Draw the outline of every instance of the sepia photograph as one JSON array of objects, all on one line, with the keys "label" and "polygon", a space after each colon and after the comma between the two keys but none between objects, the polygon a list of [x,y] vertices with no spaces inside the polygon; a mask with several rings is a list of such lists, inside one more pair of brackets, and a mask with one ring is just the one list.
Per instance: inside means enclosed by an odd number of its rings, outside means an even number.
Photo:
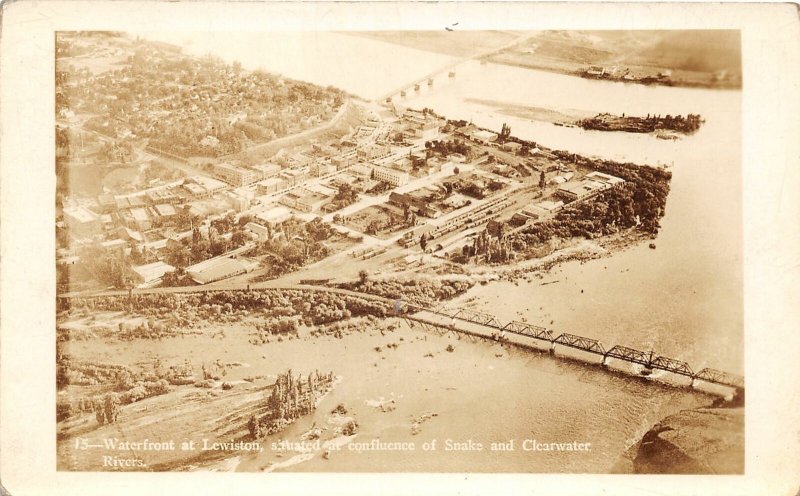
[{"label": "sepia photograph", "polygon": [[800,344],[800,140],[800,11],[791,4],[628,2],[320,1],[0,0],[0,496],[212,495],[327,495],[797,496],[800,485],[800,367],[795,354]]},{"label": "sepia photograph", "polygon": [[56,463],[58,471],[413,472],[459,473],[744,474],[745,462],[742,173],[742,43],[740,30],[465,30],[456,21],[437,31],[57,31],[54,36],[55,318]]}]

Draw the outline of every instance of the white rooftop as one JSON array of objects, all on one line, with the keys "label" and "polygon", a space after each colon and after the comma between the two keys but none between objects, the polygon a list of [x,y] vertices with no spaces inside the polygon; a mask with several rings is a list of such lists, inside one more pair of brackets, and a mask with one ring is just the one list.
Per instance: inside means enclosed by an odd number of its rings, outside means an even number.
[{"label": "white rooftop", "polygon": [[192,179],[206,189],[212,191],[224,188],[228,185],[227,184],[219,180],[204,176],[193,176]]}]

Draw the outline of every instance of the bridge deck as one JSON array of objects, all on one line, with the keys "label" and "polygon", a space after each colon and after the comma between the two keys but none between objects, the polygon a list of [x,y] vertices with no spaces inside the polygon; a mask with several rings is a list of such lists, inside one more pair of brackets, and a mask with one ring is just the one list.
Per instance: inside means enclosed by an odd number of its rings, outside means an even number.
[{"label": "bridge deck", "polygon": [[[429,324],[472,335],[499,339],[499,335],[494,331],[499,330],[528,338],[550,342],[554,348],[556,344],[602,356],[604,365],[607,358],[613,358],[688,377],[692,379],[743,390],[744,386],[744,378],[730,373],[708,368],[695,373],[687,362],[645,352],[633,348],[616,345],[606,351],[605,347],[597,340],[564,332],[554,338],[552,331],[545,328],[525,323],[513,321],[501,326],[493,316],[480,312],[461,310],[449,313],[427,309],[417,306],[409,306],[409,308],[420,312],[426,312],[451,319],[451,324],[425,319]],[[483,334],[474,332],[457,325],[456,321],[466,322],[487,328],[487,333]]]}]

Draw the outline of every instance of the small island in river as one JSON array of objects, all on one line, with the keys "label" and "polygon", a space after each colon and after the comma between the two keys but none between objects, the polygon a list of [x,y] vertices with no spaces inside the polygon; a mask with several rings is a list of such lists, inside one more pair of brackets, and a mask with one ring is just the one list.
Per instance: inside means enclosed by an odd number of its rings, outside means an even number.
[{"label": "small island in river", "polygon": [[575,123],[584,129],[604,131],[618,131],[638,133],[648,133],[669,131],[686,135],[692,134],[698,130],[704,121],[699,114],[689,114],[685,117],[681,115],[673,116],[669,114],[665,116],[648,114],[646,117],[622,116],[606,113],[601,113],[592,118],[579,120]]}]

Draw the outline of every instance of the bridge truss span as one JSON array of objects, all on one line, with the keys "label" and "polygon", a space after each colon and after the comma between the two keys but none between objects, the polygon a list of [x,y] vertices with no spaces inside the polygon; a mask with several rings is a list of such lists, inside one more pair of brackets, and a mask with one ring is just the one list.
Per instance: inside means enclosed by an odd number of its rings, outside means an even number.
[{"label": "bridge truss span", "polygon": [[694,379],[695,375],[691,368],[687,362],[673,359],[668,357],[658,356],[651,362],[650,367],[663,370],[677,374],[686,376]]},{"label": "bridge truss span", "polygon": [[604,356],[604,361],[609,358],[615,358],[626,361],[643,365],[649,367],[651,364],[652,354],[624,346],[616,345],[606,352]]},{"label": "bridge truss span", "polygon": [[744,377],[711,368],[704,368],[694,376],[694,379],[723,385],[733,387],[739,389],[744,389],[745,386],[744,381]]},{"label": "bridge truss span", "polygon": [[552,331],[542,327],[516,321],[512,321],[502,327],[502,331],[504,331],[532,338],[552,342],[553,340],[553,336]]},{"label": "bridge truss span", "polygon": [[465,309],[458,309],[452,316],[453,319],[458,319],[489,327],[500,329],[502,326],[498,320],[493,315],[477,311]]},{"label": "bridge truss span", "polygon": [[567,333],[563,333],[553,340],[553,344],[560,344],[569,347],[600,355],[605,356],[606,352],[604,346],[599,341],[592,339]]}]

